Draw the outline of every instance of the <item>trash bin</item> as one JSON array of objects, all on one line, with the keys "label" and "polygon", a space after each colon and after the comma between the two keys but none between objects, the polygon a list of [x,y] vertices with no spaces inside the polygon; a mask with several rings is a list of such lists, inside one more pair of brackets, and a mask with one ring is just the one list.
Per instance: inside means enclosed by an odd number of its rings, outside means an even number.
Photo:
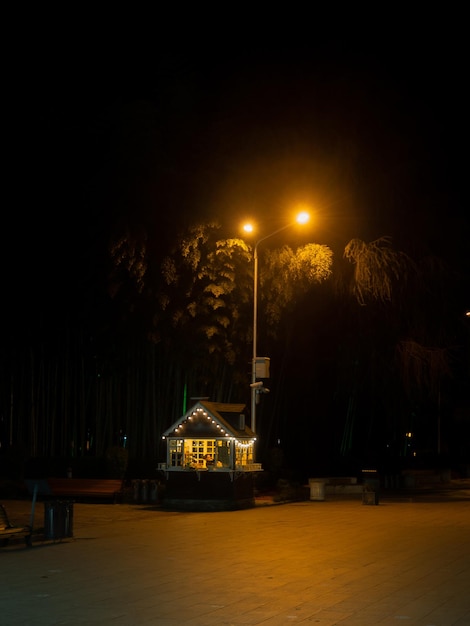
[{"label": "trash bin", "polygon": [[73,537],[73,501],[49,501],[44,503],[44,531],[46,539],[60,539],[69,537]]},{"label": "trash bin", "polygon": [[135,502],[138,502],[140,498],[140,480],[134,480],[132,484],[133,490],[133,498]]},{"label": "trash bin", "polygon": [[362,472],[363,492],[362,493],[362,503],[365,505],[379,505],[380,485],[380,481],[378,472],[374,469],[363,469]]},{"label": "trash bin", "polygon": [[147,503],[149,494],[149,481],[145,479],[141,481],[141,499],[142,503]]},{"label": "trash bin", "polygon": [[310,500],[317,501],[325,501],[325,481],[317,479],[309,479],[310,493]]},{"label": "trash bin", "polygon": [[153,502],[157,502],[158,498],[158,485],[157,481],[150,481],[150,501]]}]

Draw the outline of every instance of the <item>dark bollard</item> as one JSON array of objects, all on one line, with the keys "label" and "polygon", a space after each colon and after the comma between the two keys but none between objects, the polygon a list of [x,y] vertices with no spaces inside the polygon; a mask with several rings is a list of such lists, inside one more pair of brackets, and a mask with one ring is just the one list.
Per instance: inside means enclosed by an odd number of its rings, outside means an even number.
[{"label": "dark bollard", "polygon": [[377,470],[373,469],[363,469],[362,472],[363,487],[362,498],[362,503],[365,505],[378,505],[379,503],[380,482],[379,477]]}]

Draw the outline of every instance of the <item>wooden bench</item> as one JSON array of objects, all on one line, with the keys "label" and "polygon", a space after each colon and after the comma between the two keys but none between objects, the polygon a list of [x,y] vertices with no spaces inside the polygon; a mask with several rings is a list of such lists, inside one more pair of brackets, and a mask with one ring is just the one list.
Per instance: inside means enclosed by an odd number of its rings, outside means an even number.
[{"label": "wooden bench", "polygon": [[7,512],[4,505],[0,504],[0,541],[2,545],[7,545],[11,538],[23,538],[27,547],[31,547],[32,543],[32,527],[28,526],[16,526],[10,522]]},{"label": "wooden bench", "polygon": [[122,499],[123,489],[123,481],[119,479],[100,479],[78,478],[47,478],[47,484],[50,492],[48,495],[54,497],[63,497],[93,499],[112,499],[114,503]]}]

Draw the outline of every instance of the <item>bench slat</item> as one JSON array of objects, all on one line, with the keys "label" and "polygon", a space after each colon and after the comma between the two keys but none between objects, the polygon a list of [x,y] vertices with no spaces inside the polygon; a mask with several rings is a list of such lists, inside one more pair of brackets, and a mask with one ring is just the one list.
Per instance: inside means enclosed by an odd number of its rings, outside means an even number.
[{"label": "bench slat", "polygon": [[116,479],[92,479],[70,478],[48,478],[47,483],[53,496],[59,496],[78,497],[82,496],[95,497],[112,497],[115,499],[123,492],[123,481]]}]

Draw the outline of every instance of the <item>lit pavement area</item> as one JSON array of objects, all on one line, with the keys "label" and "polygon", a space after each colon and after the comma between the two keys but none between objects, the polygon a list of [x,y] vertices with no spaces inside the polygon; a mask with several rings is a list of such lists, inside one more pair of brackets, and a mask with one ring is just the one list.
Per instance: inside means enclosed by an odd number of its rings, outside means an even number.
[{"label": "lit pavement area", "polygon": [[[403,624],[426,626],[470,626],[470,488],[436,493],[381,495],[379,506],[363,505],[361,495],[326,497],[325,501],[306,501],[228,512],[169,512],[153,506],[125,504],[74,504],[73,538],[54,542],[35,540],[30,550],[22,544],[0,549],[0,622],[2,626],[67,624],[166,625],[251,625],[308,624],[357,626]],[[2,501],[15,523],[29,522],[30,501]],[[36,505],[35,526],[44,526],[44,503]]]}]

